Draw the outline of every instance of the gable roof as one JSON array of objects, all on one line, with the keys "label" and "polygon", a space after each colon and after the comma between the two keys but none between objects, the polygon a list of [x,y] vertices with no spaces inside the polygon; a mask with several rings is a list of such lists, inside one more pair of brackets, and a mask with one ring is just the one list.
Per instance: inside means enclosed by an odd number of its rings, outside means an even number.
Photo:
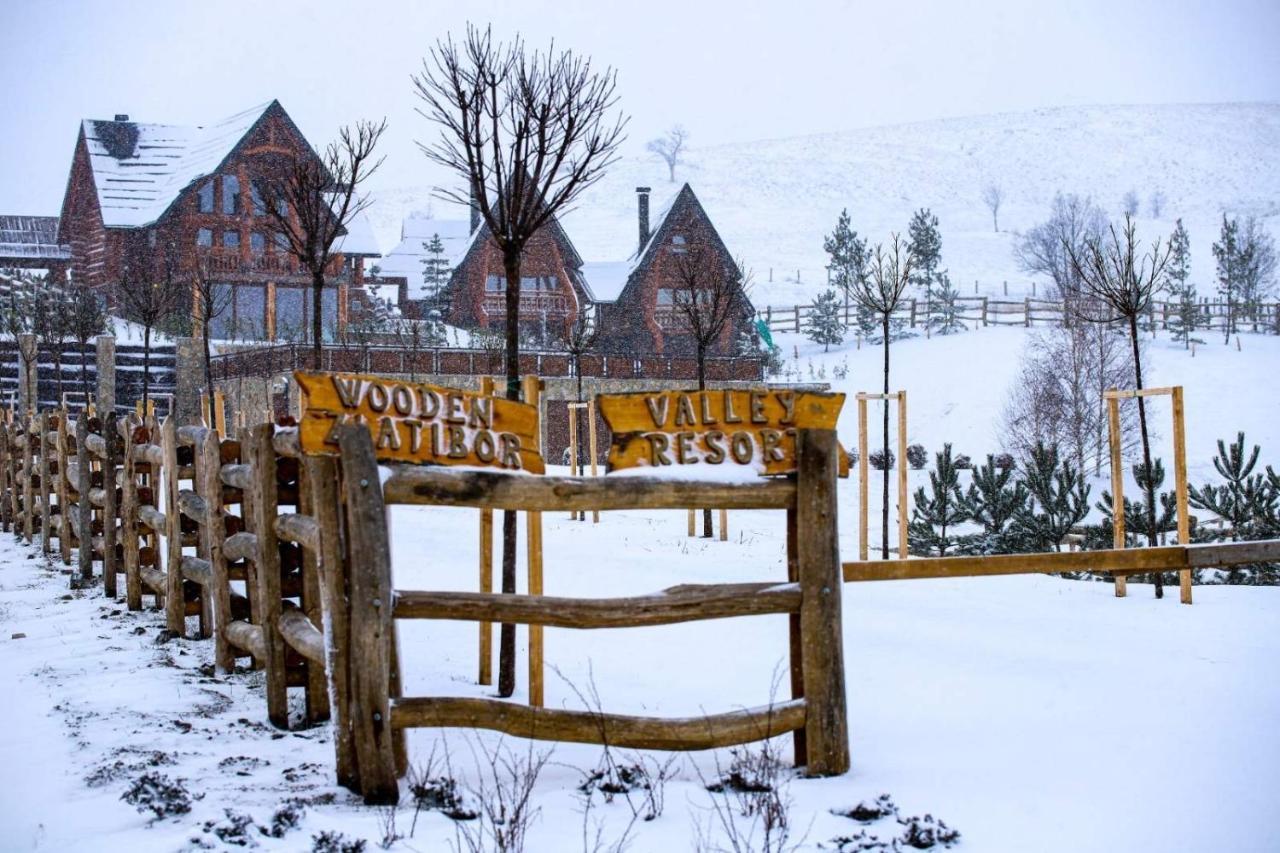
[{"label": "gable roof", "polygon": [[108,228],[129,228],[149,225],[161,217],[186,187],[199,178],[214,173],[268,114],[279,115],[297,133],[296,128],[277,101],[273,100],[206,126],[197,127],[88,119],[84,120],[81,127],[104,224]]},{"label": "gable roof", "polygon": [[70,259],[70,247],[57,241],[59,217],[19,216],[0,216],[0,257],[13,259],[50,260],[62,261]]},{"label": "gable roof", "polygon": [[469,220],[457,219],[437,219],[429,216],[411,215],[402,222],[400,242],[378,262],[380,275],[406,278],[408,285],[408,299],[420,299],[427,296],[423,278],[424,262],[429,255],[425,247],[437,233],[444,248],[444,257],[451,270],[456,268],[471,249],[473,241],[479,231],[471,232]]}]

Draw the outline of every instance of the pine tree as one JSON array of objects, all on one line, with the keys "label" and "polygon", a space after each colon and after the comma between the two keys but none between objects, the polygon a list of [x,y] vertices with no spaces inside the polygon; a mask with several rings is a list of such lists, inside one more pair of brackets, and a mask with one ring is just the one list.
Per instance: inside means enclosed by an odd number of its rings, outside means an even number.
[{"label": "pine tree", "polygon": [[1024,480],[1030,499],[1016,511],[1010,533],[1019,546],[1017,550],[1055,551],[1060,549],[1061,540],[1089,513],[1088,497],[1090,490],[1082,474],[1067,462],[1060,460],[1056,444],[1047,446],[1041,443],[1034,447],[1023,464]]},{"label": "pine tree", "polygon": [[1224,342],[1229,342],[1230,335],[1236,331],[1236,310],[1241,280],[1241,248],[1239,238],[1239,225],[1237,220],[1228,218],[1224,213],[1219,241],[1213,244],[1212,250],[1216,260],[1217,282],[1218,293],[1226,303],[1227,313],[1224,325]]},{"label": "pine tree", "polygon": [[839,344],[843,341],[845,329],[841,315],[842,309],[835,291],[828,289],[815,298],[810,307],[808,328],[806,334],[810,341],[824,345],[824,352],[828,351],[831,344]]},{"label": "pine tree", "polygon": [[1190,245],[1189,236],[1180,217],[1169,240],[1170,256],[1166,278],[1166,291],[1175,303],[1175,312],[1170,319],[1170,328],[1174,337],[1184,343],[1184,348],[1189,348],[1192,334],[1195,330],[1198,318],[1195,287],[1190,281]]},{"label": "pine tree", "polygon": [[[1155,514],[1149,516],[1143,500],[1131,501],[1127,496],[1124,500],[1124,514],[1127,538],[1150,538],[1151,532],[1147,528],[1148,518],[1154,518],[1154,534],[1158,536],[1177,531],[1176,494],[1171,491],[1161,491],[1166,473],[1161,458],[1156,458],[1153,462],[1154,475],[1151,490],[1157,497],[1159,506]],[[1103,530],[1110,537],[1114,522],[1114,497],[1108,489],[1101,492],[1101,499],[1095,506],[1104,515]],[[1138,463],[1132,467],[1132,474],[1142,494],[1146,494],[1147,478],[1144,464]]]},{"label": "pine tree", "polygon": [[942,335],[946,335],[967,329],[966,325],[960,318],[960,309],[958,304],[959,294],[952,284],[948,272],[944,270],[937,274],[934,295],[936,312],[929,321],[933,330]]},{"label": "pine tree", "polygon": [[829,282],[842,292],[848,305],[854,288],[867,274],[867,267],[870,253],[865,240],[859,238],[857,232],[851,228],[848,211],[844,208],[840,215],[835,229],[832,234],[824,238],[824,251],[831,257],[827,267],[830,275]]},{"label": "pine tree", "polygon": [[908,243],[910,250],[917,259],[917,265],[913,273],[911,284],[919,291],[925,302],[925,321],[926,327],[930,326],[935,296],[938,269],[941,259],[941,238],[938,226],[938,219],[926,208],[922,208],[913,215],[908,227]]},{"label": "pine tree", "polygon": [[[1201,488],[1189,487],[1189,502],[1194,507],[1212,512],[1229,526],[1212,537],[1219,540],[1242,541],[1280,537],[1280,476],[1268,465],[1265,474],[1254,474],[1261,447],[1254,445],[1250,453],[1245,453],[1245,435],[1241,431],[1228,449],[1220,439],[1217,443],[1218,452],[1213,461],[1215,469],[1226,482],[1221,485],[1207,484]],[[1276,583],[1275,564],[1257,564],[1234,567],[1226,573],[1226,583]]]},{"label": "pine tree", "polygon": [[959,541],[954,529],[967,519],[966,502],[959,483],[959,472],[952,459],[951,446],[948,442],[936,456],[935,469],[930,472],[930,494],[921,486],[914,495],[914,506],[908,528],[910,554],[924,556],[944,556]]},{"label": "pine tree", "polygon": [[451,271],[448,259],[445,255],[445,249],[438,233],[434,233],[430,241],[422,244],[428,256],[423,259],[424,273],[424,283],[427,298],[433,302],[437,300],[443,288],[448,282],[451,276]]},{"label": "pine tree", "polygon": [[965,514],[972,520],[982,526],[983,532],[967,548],[974,553],[1010,553],[1015,550],[1008,534],[1008,527],[1018,513],[1025,510],[1029,495],[1026,485],[1014,479],[1015,472],[1013,466],[998,466],[993,456],[988,454],[985,464],[973,470],[972,481],[964,497]]}]

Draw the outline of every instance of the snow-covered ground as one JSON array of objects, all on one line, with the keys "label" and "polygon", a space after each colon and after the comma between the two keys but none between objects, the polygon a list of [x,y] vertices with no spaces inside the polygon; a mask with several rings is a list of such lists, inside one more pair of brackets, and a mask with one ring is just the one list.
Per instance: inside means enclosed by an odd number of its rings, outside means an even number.
[{"label": "snow-covered ground", "polygon": [[[853,770],[839,779],[790,781],[791,821],[807,850],[862,828],[836,811],[888,792],[906,815],[932,814],[964,833],[959,851],[1205,850],[1262,851],[1280,847],[1271,807],[1280,778],[1279,588],[1199,587],[1193,607],[1152,599],[1149,587],[1132,583],[1128,599],[1116,600],[1109,585],[1037,577],[844,585],[844,639]],[[307,850],[315,834],[332,829],[378,844],[388,812],[366,808],[332,782],[332,743],[325,727],[283,734],[267,726],[259,675],[210,676],[211,643],[188,640],[157,642],[164,622],[158,613],[130,614],[95,591],[68,592],[68,576],[0,535],[0,677],[9,690],[0,710],[0,849],[159,851],[221,846],[236,814],[266,826],[286,800],[308,800],[301,824],[278,840],[249,829],[262,849]],[[693,715],[767,703],[786,650],[786,619],[758,617],[644,629],[546,632],[547,705],[581,709],[579,695],[593,680],[604,708],[621,714]],[[781,513],[731,512],[729,543],[686,538],[683,512],[605,513],[599,525],[545,515],[545,582],[548,595],[634,595],[684,583],[772,580],[786,577]],[[946,439],[973,456],[1000,448],[992,429],[1026,332],[1007,328],[894,344],[894,385],[910,391],[911,438],[934,450]],[[1207,477],[1214,440],[1243,428],[1275,465],[1280,439],[1273,374],[1280,363],[1280,338],[1245,335],[1242,349],[1206,344],[1194,358],[1160,340],[1151,345],[1152,383],[1186,385],[1192,481]],[[475,511],[397,507],[393,511],[395,581],[399,588],[475,589],[477,520]],[[475,627],[469,623],[401,623],[406,695],[484,696],[492,690],[475,685]],[[536,788],[537,817],[527,850],[554,852],[583,850],[580,775],[600,761],[596,746],[558,745]],[[698,754],[677,760],[662,816],[636,825],[632,851],[693,850],[694,826],[714,819],[702,780],[716,776],[716,755]],[[448,752],[460,783],[476,784],[478,751],[500,741],[489,733],[416,731],[409,736],[412,763]],[[182,780],[196,798],[189,814],[152,823],[119,798],[146,771]],[[807,342],[783,339],[784,348],[817,373],[848,362],[849,377],[833,384],[845,392],[876,387],[879,350],[845,347],[827,354]],[[410,852],[451,849],[454,824],[435,812],[420,814],[414,833],[391,848]],[[840,493],[842,555],[856,554],[855,483],[844,481]],[[620,833],[632,813],[618,800],[590,811],[609,841]],[[847,447],[854,445],[856,426],[851,403],[839,430]],[[397,832],[408,835],[414,808],[401,805]],[[897,827],[883,820],[868,830],[887,839]],[[524,696],[523,652],[516,702]]]},{"label": "snow-covered ground", "polygon": [[[1214,262],[1210,249],[1224,214],[1260,216],[1275,233],[1280,233],[1280,104],[1186,104],[1070,107],[937,120],[826,134],[699,147],[697,137],[674,185],[668,182],[666,166],[650,154],[624,156],[563,220],[567,231],[586,261],[622,260],[636,249],[636,186],[653,187],[655,211],[688,180],[728,245],[754,273],[756,306],[807,304],[826,281],[823,236],[830,233],[842,208],[848,208],[854,229],[875,243],[905,230],[913,210],[927,206],[939,217],[942,236],[942,264],[961,293],[1002,293],[1007,280],[1011,297],[1028,294],[1030,277],[1018,268],[1012,253],[1016,233],[1045,220],[1055,192],[1087,194],[1113,218],[1122,217],[1124,196],[1131,190],[1139,197],[1138,231],[1144,241],[1169,235],[1176,218],[1182,217],[1192,240],[1192,277],[1202,296],[1211,296]],[[461,217],[466,214],[432,197],[432,185],[453,179],[424,165],[421,179],[405,178],[402,188],[380,191],[369,214],[383,247],[398,243],[401,222],[408,213],[432,210],[437,217]],[[1005,190],[997,234],[982,199],[982,189],[993,181]],[[1158,193],[1166,197],[1159,216],[1152,214],[1151,199]]]}]

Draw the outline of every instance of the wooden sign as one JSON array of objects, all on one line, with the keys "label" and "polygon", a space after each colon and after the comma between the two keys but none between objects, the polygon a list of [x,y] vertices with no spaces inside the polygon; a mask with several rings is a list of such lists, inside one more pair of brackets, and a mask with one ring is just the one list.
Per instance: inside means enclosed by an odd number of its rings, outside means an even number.
[{"label": "wooden sign", "polygon": [[609,471],[642,466],[656,467],[689,465],[744,466],[766,476],[796,471],[795,435],[798,428],[835,429],[845,395],[779,390],[717,390],[713,391],[675,391],[599,396],[599,409],[614,434],[608,457]]},{"label": "wooden sign", "polygon": [[336,425],[362,421],[370,429],[378,461],[484,467],[544,473],[545,467],[539,449],[537,408],[523,403],[472,392],[376,376],[356,374],[295,372],[294,376],[303,394],[303,415],[299,429],[301,450],[307,454],[338,455]]}]

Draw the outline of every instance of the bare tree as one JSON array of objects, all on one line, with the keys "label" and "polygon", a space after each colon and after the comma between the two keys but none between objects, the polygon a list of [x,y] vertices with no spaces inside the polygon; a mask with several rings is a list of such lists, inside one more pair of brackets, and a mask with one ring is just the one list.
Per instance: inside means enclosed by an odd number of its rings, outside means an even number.
[{"label": "bare tree", "polygon": [[232,304],[233,292],[231,287],[213,282],[209,275],[208,259],[203,253],[197,257],[192,269],[191,290],[196,322],[198,326],[201,341],[205,382],[204,390],[208,405],[208,410],[212,418],[214,410],[214,389],[211,366],[211,330],[213,322]]},{"label": "bare tree", "polygon": [[[441,127],[439,140],[420,146],[428,158],[462,178],[462,190],[438,189],[441,198],[474,206],[502,257],[506,279],[505,342],[506,397],[515,401],[520,398],[519,333],[522,259],[530,240],[556,216],[568,210],[617,158],[617,150],[625,136],[626,119],[616,111],[616,74],[609,68],[597,72],[588,58],[550,46],[547,51],[528,51],[519,36],[510,43],[495,42],[489,29],[468,28],[464,44],[459,45],[450,37],[437,42],[412,85],[423,103],[418,112]],[[503,624],[500,633],[499,695],[508,696],[515,690],[515,625]],[[503,513],[503,592],[515,593],[516,517],[511,511]]]},{"label": "bare tree", "polygon": [[[853,297],[855,304],[879,320],[883,338],[883,393],[888,395],[890,387],[890,352],[892,315],[901,306],[915,263],[909,244],[903,245],[897,233],[892,235],[889,252],[877,244],[871,258],[868,275],[854,282]],[[889,408],[887,399],[883,404],[883,452],[886,463],[883,468],[882,511],[882,560],[889,558],[889,490],[890,486],[889,443]],[[899,465],[906,464],[905,460],[898,460]]]},{"label": "bare tree", "polygon": [[[1156,239],[1148,253],[1139,257],[1136,230],[1131,216],[1126,213],[1122,239],[1113,225],[1109,230],[1110,240],[1098,237],[1089,238],[1082,253],[1071,246],[1063,246],[1086,292],[1104,311],[1101,315],[1087,318],[1099,322],[1126,322],[1133,350],[1135,387],[1140,391],[1144,388],[1137,318],[1147,311],[1164,278],[1170,250]],[[1159,543],[1155,512],[1156,498],[1144,397],[1139,396],[1137,400],[1143,457],[1143,463],[1148,544],[1153,547]],[[1164,596],[1161,575],[1155,573],[1155,592],[1157,598]]]},{"label": "bare tree", "polygon": [[993,219],[993,228],[995,232],[999,233],[998,222],[998,212],[1004,197],[1004,192],[1001,186],[997,182],[991,181],[984,187],[982,195],[984,202],[991,212]]},{"label": "bare tree", "polygon": [[[85,286],[73,283],[70,287],[64,308],[67,316],[67,328],[72,339],[76,341],[80,354],[81,366],[80,375],[82,391],[88,400],[90,392],[90,386],[88,378],[88,345],[90,340],[103,332],[106,327],[107,319],[103,304],[95,292]],[[100,416],[104,417],[109,413],[101,412]]]},{"label": "bare tree", "polygon": [[[684,253],[674,255],[675,285],[672,289],[672,310],[677,320],[677,330],[689,336],[696,358],[698,391],[706,388],[706,356],[732,327],[733,321],[748,310],[745,294],[748,280],[740,263],[726,262],[718,251],[704,242],[698,241],[686,246]],[[703,537],[712,538],[712,509],[703,507]]]},{"label": "bare tree", "polygon": [[143,328],[144,360],[142,410],[147,411],[151,381],[150,364],[152,335],[155,329],[165,323],[178,312],[184,297],[183,284],[174,276],[174,266],[167,256],[164,276],[149,282],[135,282],[123,277],[115,290],[116,301],[126,318],[140,324]]},{"label": "bare tree", "polygon": [[[583,403],[583,380],[581,364],[582,356],[595,344],[598,328],[594,312],[583,309],[579,312],[570,328],[566,343],[566,348],[570,356],[572,367],[576,382],[576,402]],[[582,409],[574,409],[572,417],[578,421],[577,434],[580,436],[585,434],[582,419]],[[577,462],[580,466],[584,463],[583,442],[579,441]]]},{"label": "bare tree", "polygon": [[63,359],[63,344],[69,333],[69,318],[63,303],[63,295],[60,288],[55,291],[54,286],[48,277],[32,280],[31,317],[31,331],[36,337],[38,346],[52,357],[56,378],[57,396],[60,402],[64,394]]},{"label": "bare tree", "polygon": [[1082,253],[1086,241],[1102,234],[1106,226],[1106,215],[1087,197],[1058,193],[1053,200],[1049,219],[1020,235],[1014,250],[1015,257],[1024,271],[1049,276],[1064,304],[1064,322],[1071,322],[1076,310],[1081,284],[1065,247],[1070,246],[1077,254]]},{"label": "bare tree", "polygon": [[669,170],[669,181],[675,183],[674,169],[685,162],[683,158],[690,133],[681,125],[677,124],[668,130],[665,135],[651,140],[646,145],[646,150],[656,155],[665,162]]},{"label": "bare tree", "polygon": [[339,240],[371,203],[370,197],[360,189],[383,163],[383,158],[374,159],[374,151],[387,126],[384,118],[381,122],[365,121],[340,128],[337,141],[328,144],[322,155],[279,159],[259,177],[256,185],[260,200],[255,200],[259,213],[267,217],[276,233],[283,236],[288,252],[310,274],[312,282],[312,345],[316,367],[320,365],[323,339],[322,296],[332,263],[341,254]]}]

